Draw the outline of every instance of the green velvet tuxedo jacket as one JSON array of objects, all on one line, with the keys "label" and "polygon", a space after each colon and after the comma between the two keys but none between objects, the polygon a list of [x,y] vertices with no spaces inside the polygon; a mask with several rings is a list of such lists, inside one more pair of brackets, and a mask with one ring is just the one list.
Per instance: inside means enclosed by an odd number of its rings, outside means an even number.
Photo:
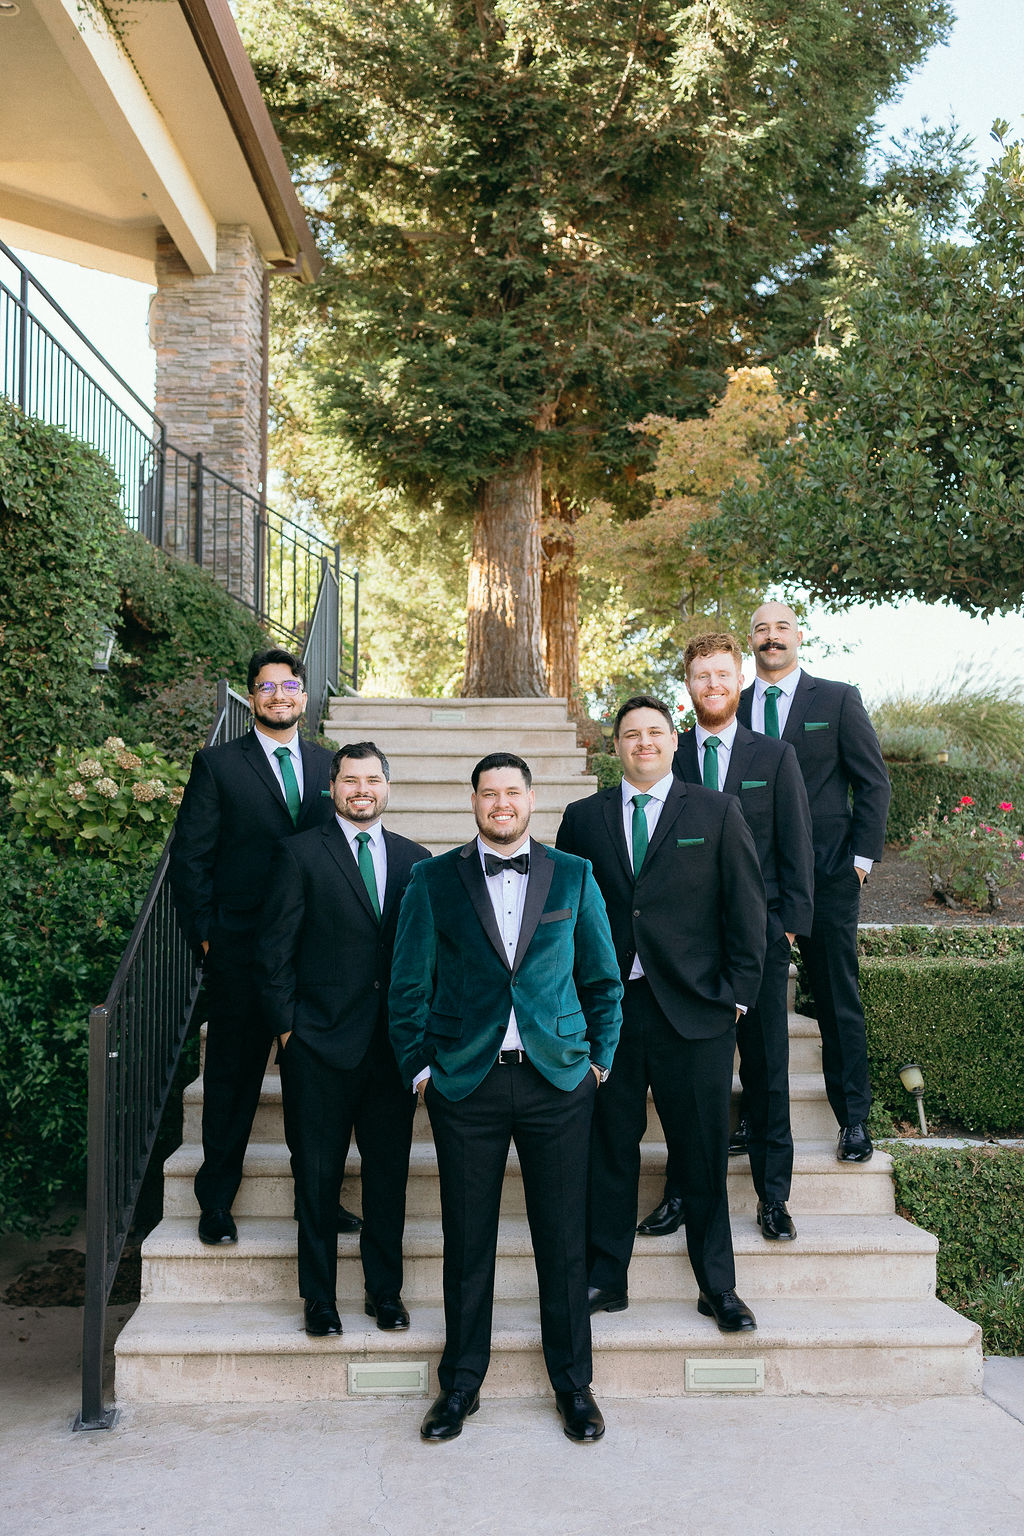
[{"label": "green velvet tuxedo jacket", "polygon": [[622,986],[604,902],[587,861],[530,841],[530,869],[518,947],[510,967],[489,899],[476,838],[470,844],[415,866],[402,902],[394,950],[389,997],[389,1030],[402,1077],[409,1083],[428,1066],[435,1089],[451,1100],[461,1100],[475,1089],[495,1064],[513,1007],[528,1060],[555,1086],[570,1091],[582,1081],[591,1063],[611,1067],[620,1027]]}]

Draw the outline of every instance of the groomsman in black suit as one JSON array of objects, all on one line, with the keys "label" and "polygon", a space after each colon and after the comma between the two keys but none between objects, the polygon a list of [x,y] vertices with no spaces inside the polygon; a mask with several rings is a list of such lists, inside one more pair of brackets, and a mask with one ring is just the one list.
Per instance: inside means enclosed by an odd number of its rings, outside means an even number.
[{"label": "groomsman in black suit", "polygon": [[638,696],[626,700],[615,717],[614,744],[625,774],[621,785],[568,806],[556,838],[557,847],[590,860],[607,907],[624,989],[622,1030],[614,1069],[596,1104],[592,1136],[589,1214],[590,1310],[619,1311],[628,1305],[627,1274],[635,1236],[641,1141],[647,1122],[647,1092],[650,1085],[685,1206],[687,1249],[699,1289],[698,1310],[727,1332],[756,1328],[754,1316],[737,1295],[727,1192],[729,1115],[737,1019],[757,998],[765,949],[766,897],[753,838],[735,798],[685,784],[671,772],[677,737],[669,707],[654,697]]},{"label": "groomsman in black suit", "polygon": [[331,753],[298,737],[298,724],[307,704],[304,666],[292,653],[276,648],[254,653],[248,667],[248,692],[254,727],[242,737],[196,753],[177,818],[170,853],[169,876],[175,903],[190,943],[203,958],[208,1021],[203,1083],[203,1162],[194,1182],[201,1213],[198,1231],[203,1243],[236,1242],[238,1233],[230,1210],[242,1176],[243,1162],[274,1034],[261,1011],[255,964],[260,911],[267,889],[271,853],[279,841],[322,822],[331,813],[327,795]]},{"label": "groomsman in black suit", "polygon": [[813,677],[801,669],[797,653],[803,637],[794,611],[786,605],[770,602],[758,608],[751,619],[751,643],[756,665],[756,681],[742,692],[737,718],[748,728],[793,744],[804,780],[811,812],[815,863],[813,923],[796,937],[817,1008],[826,1092],[839,1126],[837,1157],[843,1161],[868,1161],[873,1151],[866,1124],[871,1101],[864,1016],[858,986],[857,932],[861,884],[883,853],[890,787],[878,740],[855,686]]},{"label": "groomsman in black suit", "polygon": [[[789,1109],[788,978],[794,933],[810,929],[813,909],[813,853],[809,807],[795,752],[791,745],[754,734],[735,720],[742,684],[742,651],[732,634],[712,633],[691,639],[684,656],[685,676],[698,724],[679,739],[673,768],[682,781],[735,795],[754,839],[767,896],[766,957],[757,1002],[738,1021],[740,1073],[750,1131],[748,1140],[751,1174],[758,1198],[757,1219],[765,1240],[793,1240],[797,1231],[788,1210],[793,1165],[793,1142]],[[653,1236],[676,1229],[684,1216],[682,1197],[674,1185],[670,1166],[663,1204],[637,1228]]]},{"label": "groomsman in black suit", "polygon": [[363,1219],[360,1247],[365,1283],[365,1310],[382,1330],[407,1329],[410,1320],[401,1297],[406,1189],[415,1099],[402,1083],[388,1036],[387,999],[399,907],[414,865],[430,856],[427,848],[382,828],[381,817],[388,803],[390,770],[387,760],[372,741],[341,746],[330,765],[334,816],[326,824],[278,844],[261,921],[259,960],[265,1014],[281,1045],[280,1062],[296,1189],[299,1284],[307,1333],[318,1336],[342,1333],[337,1306],[337,1196],[352,1130],[360,1151]]}]

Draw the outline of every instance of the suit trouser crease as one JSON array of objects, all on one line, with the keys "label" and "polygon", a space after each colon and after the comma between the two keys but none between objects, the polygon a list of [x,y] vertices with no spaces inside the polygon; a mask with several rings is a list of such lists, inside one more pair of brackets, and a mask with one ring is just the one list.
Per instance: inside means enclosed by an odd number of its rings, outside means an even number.
[{"label": "suit trouser crease", "polygon": [[402,1243],[404,1229],[408,1170],[415,1100],[403,1086],[382,1025],[378,1027],[362,1060],[352,1069],[335,1068],[322,1061],[304,1041],[293,1035],[281,1055],[283,1090],[290,1112],[298,1228],[299,1294],[306,1299],[332,1302],[336,1300],[338,1244],[337,1217],[339,1191],[353,1129],[360,1154],[363,1226],[360,1235],[360,1253],[366,1290],[373,1296],[399,1294],[403,1280]]},{"label": "suit trouser crease", "polygon": [[860,900],[860,880],[852,865],[839,876],[826,880],[816,876],[814,916],[810,935],[797,935],[798,943],[814,999],[822,1047],[822,1066],[828,1100],[839,1125],[852,1125],[867,1119],[871,1103],[866,1041],[866,1026],[858,985],[857,929]]},{"label": "suit trouser crease", "polygon": [[769,939],[762,981],[755,1006],[739,1019],[737,1033],[744,1112],[750,1126],[747,1143],[752,1181],[761,1202],[786,1201],[790,1198],[794,1155],[789,1090],[788,982],[791,951],[785,933]]},{"label": "suit trouser crease", "polygon": [[686,1214],[685,1234],[689,1259],[699,1288],[709,1292],[735,1288],[735,1273],[727,1193],[729,1118],[735,1036],[734,1026],[710,1039],[687,1040],[674,1029],[657,1003],[645,979],[627,983],[623,1004],[623,1025],[611,1075],[598,1096],[592,1137],[589,1209],[589,1281],[592,1286],[624,1292],[637,1223],[641,1139],[646,1126],[647,1089],[650,1085]]},{"label": "suit trouser crease", "polygon": [[252,978],[252,969],[244,954],[208,960],[204,979],[208,1014],[203,1076],[202,1138],[204,1159],[193,1184],[201,1210],[230,1209],[241,1183],[244,1159],[259,1101],[273,1037],[269,1026],[263,1021],[258,992]]},{"label": "suit trouser crease", "polygon": [[478,1087],[464,1099],[450,1102],[430,1083],[426,1096],[438,1159],[444,1241],[443,1275],[446,1339],[437,1377],[443,1390],[475,1391],[485,1377],[490,1359],[496,1253],[501,1195],[509,1149],[514,1140],[520,1162],[538,1281],[543,1353],[553,1389],[566,1390],[589,1385],[592,1375],[590,1324],[586,1294],[585,1231],[586,1169],[594,1080],[591,1073],[571,1093],[554,1087],[528,1064],[509,1067],[496,1065]]}]

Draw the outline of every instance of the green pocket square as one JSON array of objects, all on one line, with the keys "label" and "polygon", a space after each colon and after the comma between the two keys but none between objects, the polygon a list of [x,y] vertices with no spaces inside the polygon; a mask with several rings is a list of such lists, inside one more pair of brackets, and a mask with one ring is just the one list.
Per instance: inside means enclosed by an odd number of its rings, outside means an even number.
[{"label": "green pocket square", "polygon": [[829,722],[816,722],[806,721],[803,727],[804,731],[813,731],[826,730],[830,728]]},{"label": "green pocket square", "polygon": [[687,847],[703,845],[706,839],[702,838],[696,838],[676,839],[676,847]]},{"label": "green pocket square", "polygon": [[741,782],[741,789],[750,789],[762,787],[767,787],[767,781],[761,780],[748,780]]}]

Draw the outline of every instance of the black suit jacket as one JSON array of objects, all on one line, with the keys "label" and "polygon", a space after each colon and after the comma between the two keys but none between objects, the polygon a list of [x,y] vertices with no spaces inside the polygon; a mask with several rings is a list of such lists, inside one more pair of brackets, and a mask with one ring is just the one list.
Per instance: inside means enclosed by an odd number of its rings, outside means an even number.
[{"label": "black suit jacket", "polygon": [[637,953],[657,1003],[677,1031],[684,1038],[713,1038],[734,1025],[736,1004],[755,1005],[766,947],[766,896],[752,836],[735,798],[674,780],[648,848],[638,881],[634,882],[625,835],[620,787],[601,792],[567,806],[555,845],[590,860],[606,904],[622,980],[627,981]]},{"label": "black suit jacket", "polygon": [[258,968],[265,1017],[276,1035],[293,1031],[317,1056],[335,1068],[355,1067],[365,1054],[386,1004],[399,907],[414,865],[431,856],[426,848],[384,829],[387,866],[383,908],[378,922],[348,841],[333,815],[327,825],[281,842],[274,852],[270,883],[259,924]]},{"label": "black suit jacket", "polygon": [[[814,677],[802,670],[792,701],[782,739],[793,744],[805,783],[812,821],[816,876],[827,879],[847,871],[855,855],[878,861],[883,855],[890,786],[877,737],[855,686]],[[738,720],[750,728],[754,684],[741,693]]]},{"label": "black suit jacket", "polygon": [[[790,744],[759,735],[738,722],[722,792],[736,796],[753,837],[767,896],[769,913],[776,919],[777,932],[809,933],[813,913],[814,862],[811,820],[807,796],[794,749]],[[679,778],[690,784],[701,784],[696,733],[693,729],[680,736],[672,767]]]},{"label": "black suit jacket", "polygon": [[334,813],[329,792],[330,751],[302,740],[303,791],[298,826],[294,826],[281,788],[253,729],[245,735],[219,746],[197,752],[176,821],[170,855],[169,876],[175,903],[191,945],[198,949],[205,940],[214,946],[249,942],[267,889],[271,856],[277,841],[319,824]]}]

